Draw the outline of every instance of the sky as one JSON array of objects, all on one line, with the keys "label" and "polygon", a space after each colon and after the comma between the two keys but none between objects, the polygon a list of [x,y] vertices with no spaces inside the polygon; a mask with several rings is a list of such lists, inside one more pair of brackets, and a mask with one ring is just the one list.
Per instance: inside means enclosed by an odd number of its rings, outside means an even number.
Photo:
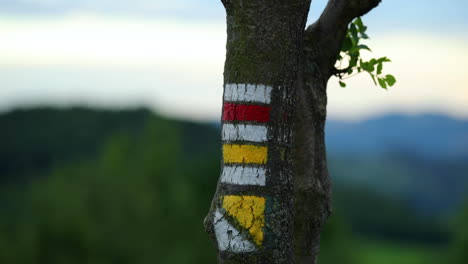
[{"label": "sky", "polygon": [[[221,113],[222,83],[226,36],[224,8],[219,0],[25,0],[0,0],[0,112],[23,107],[50,105],[63,107],[81,105],[105,108],[131,108],[143,106],[173,117],[210,121],[219,119]],[[383,0],[381,5],[363,18],[371,38],[367,43],[374,51],[363,56],[386,56],[393,60],[384,67],[384,72],[394,74],[398,83],[387,91],[374,86],[370,78],[364,75],[349,79],[347,88],[339,88],[337,80],[333,78],[329,81],[329,117],[333,119],[360,120],[391,113],[417,114],[426,113],[438,113],[461,119],[468,119],[468,16],[464,13],[468,8],[468,0],[411,0]],[[308,23],[312,23],[324,8],[326,0],[313,1]]]}]

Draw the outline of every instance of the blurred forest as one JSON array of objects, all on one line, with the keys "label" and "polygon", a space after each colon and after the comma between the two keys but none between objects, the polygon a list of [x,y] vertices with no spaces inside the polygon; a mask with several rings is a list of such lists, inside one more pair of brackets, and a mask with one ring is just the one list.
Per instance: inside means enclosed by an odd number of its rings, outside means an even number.
[{"label": "blurred forest", "polygon": [[[80,108],[60,109],[38,108],[12,111],[0,115],[0,263],[37,263],[144,264],[148,263],[169,264],[215,263],[215,250],[204,231],[202,224],[216,186],[220,168],[220,133],[218,124],[204,124],[165,118],[144,109],[115,111]],[[461,145],[468,143],[467,123],[463,123],[437,129],[451,128],[458,137],[437,134],[429,128],[426,116],[421,123],[425,129],[413,135],[414,141],[403,123],[394,128],[409,144],[420,141],[422,146],[435,146],[419,153],[416,146],[402,147],[390,140],[380,146],[384,132],[373,129],[372,124],[344,124],[331,122],[327,129],[330,169],[334,182],[334,213],[323,232],[320,264],[355,264],[379,263],[418,264],[443,263],[464,264],[468,258],[468,205],[465,201],[468,184],[467,154],[454,143],[455,152],[450,150],[445,143],[456,138]],[[391,122],[372,123],[393,135]],[[366,131],[378,137],[365,136]],[[370,144],[369,140],[378,140],[376,144]],[[407,124],[418,124],[417,119]]]}]

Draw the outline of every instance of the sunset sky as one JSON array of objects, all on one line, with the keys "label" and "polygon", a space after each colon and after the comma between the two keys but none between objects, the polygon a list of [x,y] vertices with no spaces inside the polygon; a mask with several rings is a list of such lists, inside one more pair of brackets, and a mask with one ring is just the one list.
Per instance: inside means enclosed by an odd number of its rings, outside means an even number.
[{"label": "sunset sky", "polygon": [[[0,112],[26,106],[48,105],[57,106],[88,105],[97,107],[114,108],[145,106],[171,116],[201,120],[217,120],[221,114],[222,76],[225,52],[225,12],[219,0],[73,0],[0,0]],[[363,19],[368,26],[371,40],[366,43],[374,50],[365,56],[388,56],[393,62],[384,66],[384,71],[397,77],[397,84],[388,91],[375,87],[368,76],[358,76],[349,80],[347,89],[338,88],[337,79],[331,79],[329,85],[329,115],[335,119],[358,120],[388,113],[439,113],[468,120],[468,17],[465,13],[468,8],[468,1],[462,0],[439,1],[431,0],[384,0],[382,4]],[[309,23],[313,22],[324,7],[326,0],[313,1]]]}]

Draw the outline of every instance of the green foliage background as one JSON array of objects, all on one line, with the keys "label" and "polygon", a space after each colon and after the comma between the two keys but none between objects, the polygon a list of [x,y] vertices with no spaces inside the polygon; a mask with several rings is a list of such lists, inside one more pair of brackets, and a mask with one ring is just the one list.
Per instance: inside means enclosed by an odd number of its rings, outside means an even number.
[{"label": "green foliage background", "polygon": [[[220,149],[218,128],[214,125],[193,123],[162,118],[143,110],[122,112],[94,111],[82,109],[61,110],[40,109],[38,110],[13,112],[2,119],[0,156],[4,162],[0,164],[1,185],[0,204],[0,263],[42,263],[139,264],[154,263],[163,264],[216,263],[215,250],[203,229],[202,222],[210,204],[219,174]],[[439,259],[450,259],[456,264],[466,262],[467,213],[459,222],[453,246],[439,242],[445,233],[431,223],[418,234],[430,232],[422,238],[437,241],[433,245],[417,243],[399,235],[392,241],[378,226],[391,227],[387,231],[411,235],[421,222],[407,208],[391,201],[387,201],[365,190],[341,190],[338,186],[335,197],[335,212],[323,233],[320,264],[384,263],[435,263]],[[358,234],[359,225],[368,226],[372,223],[376,224],[374,231],[384,236],[369,236],[372,232]]]}]

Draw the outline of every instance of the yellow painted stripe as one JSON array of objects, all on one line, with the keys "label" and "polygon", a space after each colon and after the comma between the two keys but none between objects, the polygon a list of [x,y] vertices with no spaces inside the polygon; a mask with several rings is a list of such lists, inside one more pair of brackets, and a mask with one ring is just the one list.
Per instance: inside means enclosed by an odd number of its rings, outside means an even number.
[{"label": "yellow painted stripe", "polygon": [[253,196],[238,196],[231,195],[223,197],[223,208],[227,211],[229,215],[233,217],[238,221],[240,225],[248,230],[254,241],[257,245],[261,245],[263,241],[264,237],[263,228],[265,224],[265,219],[264,215],[265,207],[265,198],[261,197]]},{"label": "yellow painted stripe", "polygon": [[262,146],[246,145],[225,144],[223,147],[223,153],[224,163],[246,163],[265,164],[267,161],[267,147]]}]

